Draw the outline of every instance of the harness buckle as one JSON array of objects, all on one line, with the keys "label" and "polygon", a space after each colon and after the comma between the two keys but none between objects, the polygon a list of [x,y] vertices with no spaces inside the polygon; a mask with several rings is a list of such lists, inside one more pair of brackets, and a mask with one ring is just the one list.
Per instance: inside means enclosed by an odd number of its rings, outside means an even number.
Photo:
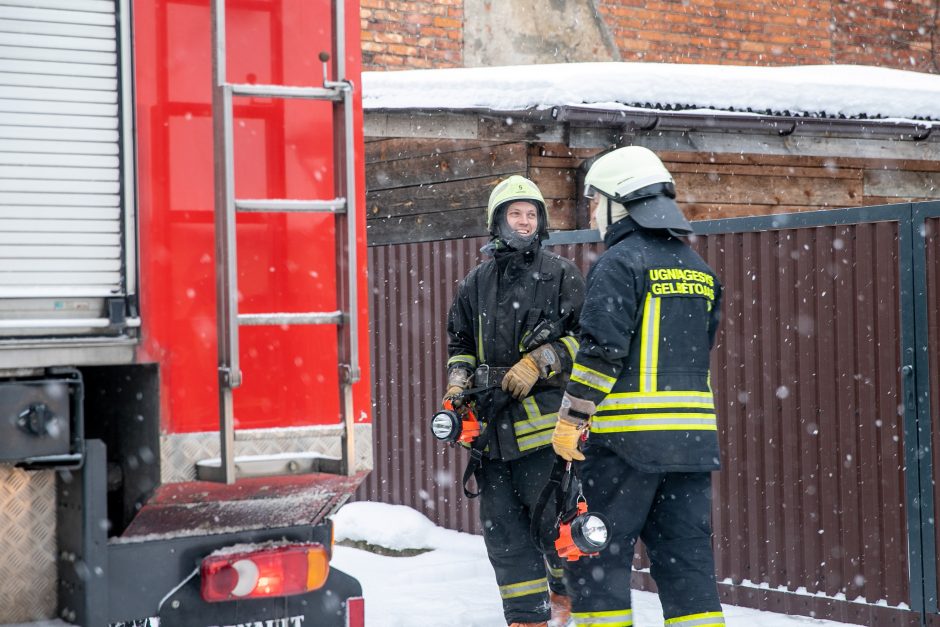
[{"label": "harness buckle", "polygon": [[478,366],[475,372],[474,382],[477,387],[487,387],[490,385],[489,378],[489,372],[490,368],[489,365],[484,363]]}]

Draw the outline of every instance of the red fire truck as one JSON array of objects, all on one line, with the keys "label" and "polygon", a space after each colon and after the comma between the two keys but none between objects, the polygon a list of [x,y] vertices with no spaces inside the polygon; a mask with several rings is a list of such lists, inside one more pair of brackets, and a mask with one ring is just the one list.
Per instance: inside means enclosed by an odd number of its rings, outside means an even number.
[{"label": "red fire truck", "polygon": [[360,584],[330,565],[332,530],[329,516],[351,495],[371,466],[359,21],[358,2],[335,0],[0,0],[0,625],[56,619],[86,627],[159,625],[163,627],[363,625],[364,609]]}]

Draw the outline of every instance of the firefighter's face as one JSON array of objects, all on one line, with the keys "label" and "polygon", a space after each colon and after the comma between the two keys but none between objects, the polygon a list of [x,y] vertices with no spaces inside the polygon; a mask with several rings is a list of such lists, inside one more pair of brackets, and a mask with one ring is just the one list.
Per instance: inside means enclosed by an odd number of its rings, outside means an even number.
[{"label": "firefighter's face", "polygon": [[591,229],[597,229],[597,209],[600,203],[601,194],[595,193],[589,199],[589,209],[590,223],[589,225]]},{"label": "firefighter's face", "polygon": [[527,236],[533,234],[537,230],[538,224],[538,214],[537,209],[532,203],[525,201],[516,201],[509,205],[506,210],[506,220],[508,225],[511,230],[522,235]]}]

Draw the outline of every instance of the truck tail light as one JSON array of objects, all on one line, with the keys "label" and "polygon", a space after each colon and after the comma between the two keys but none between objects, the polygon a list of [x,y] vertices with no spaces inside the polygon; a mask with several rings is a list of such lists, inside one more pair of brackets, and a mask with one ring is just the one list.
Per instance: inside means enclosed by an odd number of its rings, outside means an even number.
[{"label": "truck tail light", "polygon": [[352,597],[347,600],[347,616],[346,627],[365,627],[365,605],[363,597]]},{"label": "truck tail light", "polygon": [[201,577],[201,595],[206,602],[217,602],[253,598],[278,597],[299,594],[319,589],[326,582],[329,572],[329,557],[326,547],[318,543],[309,543],[264,548],[252,551],[211,555],[203,560],[200,571]]}]

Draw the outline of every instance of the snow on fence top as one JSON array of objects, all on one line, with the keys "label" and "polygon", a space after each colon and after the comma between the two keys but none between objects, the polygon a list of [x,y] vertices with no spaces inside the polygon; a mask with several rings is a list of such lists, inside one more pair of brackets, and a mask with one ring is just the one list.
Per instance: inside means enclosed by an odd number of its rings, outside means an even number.
[{"label": "snow on fence top", "polygon": [[601,109],[711,110],[728,112],[836,118],[931,120],[940,122],[940,75],[866,66],[844,65],[769,67],[687,64],[631,63],[611,62],[420,70],[363,73],[363,105],[368,109],[485,109],[495,111],[516,111],[570,105],[597,107]]}]

